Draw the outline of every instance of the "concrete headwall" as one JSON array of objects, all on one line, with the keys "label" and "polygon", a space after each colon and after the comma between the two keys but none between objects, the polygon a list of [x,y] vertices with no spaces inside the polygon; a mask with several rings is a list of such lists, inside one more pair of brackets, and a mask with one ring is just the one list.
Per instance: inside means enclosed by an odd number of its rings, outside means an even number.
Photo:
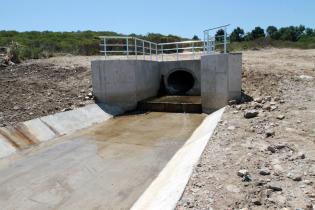
[{"label": "concrete headwall", "polygon": [[155,61],[135,60],[102,60],[92,61],[92,81],[94,94],[99,101],[112,106],[117,106],[121,108],[125,111],[131,110],[136,108],[139,101],[156,96],[160,87],[161,76],[164,76],[164,83],[169,93],[171,93],[171,88],[175,89],[187,85],[191,80],[178,81],[176,75],[176,82],[173,81],[173,86],[168,83],[168,79],[174,72],[185,71],[180,73],[187,79],[187,72],[189,72],[189,78],[193,77],[193,82],[192,87],[184,92],[185,95],[201,95],[203,112],[209,113],[226,105],[229,100],[239,98],[241,94],[241,74],[242,58],[241,54],[215,54],[202,56],[200,60],[191,60],[169,61],[159,62]]},{"label": "concrete headwall", "polygon": [[154,61],[134,60],[97,60],[92,62],[92,76],[93,90],[94,94],[98,100],[107,104],[121,107],[124,111],[135,109],[138,101],[157,95],[159,87],[160,75],[158,66],[158,62]]},{"label": "concrete headwall", "polygon": [[188,72],[191,73],[194,78],[194,84],[193,88],[186,92],[187,95],[200,95],[201,91],[201,85],[200,60],[181,60],[177,61],[171,61],[159,62],[159,66],[160,72],[164,77],[164,82],[166,86],[166,89],[169,90],[171,89],[169,85],[167,80],[169,75],[174,72],[179,70],[183,70]]},{"label": "concrete headwall", "polygon": [[241,54],[217,54],[215,55],[206,55],[201,57],[201,92],[202,108],[204,113],[210,113],[215,110],[219,109],[227,104],[229,100],[234,99],[238,99],[241,95],[241,78],[242,56]]}]

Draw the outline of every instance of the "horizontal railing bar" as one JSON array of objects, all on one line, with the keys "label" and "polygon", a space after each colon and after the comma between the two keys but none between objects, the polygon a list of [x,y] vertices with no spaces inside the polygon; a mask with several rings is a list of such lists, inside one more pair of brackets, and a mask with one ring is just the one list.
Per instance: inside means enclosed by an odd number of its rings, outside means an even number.
[{"label": "horizontal railing bar", "polygon": [[225,25],[224,25],[212,28],[204,30],[204,32],[207,32],[208,31],[217,29],[222,28],[229,26],[231,25],[229,24]]},{"label": "horizontal railing bar", "polygon": [[199,43],[197,42],[202,43],[204,42],[200,40],[192,41],[193,40],[189,41],[180,41],[176,42],[162,43],[157,44],[161,46],[161,45],[165,45],[178,44],[184,44],[195,43]]}]

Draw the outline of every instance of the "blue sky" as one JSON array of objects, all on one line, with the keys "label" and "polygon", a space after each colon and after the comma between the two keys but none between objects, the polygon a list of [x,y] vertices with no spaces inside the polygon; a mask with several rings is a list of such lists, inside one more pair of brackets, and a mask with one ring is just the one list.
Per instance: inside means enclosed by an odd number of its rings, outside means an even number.
[{"label": "blue sky", "polygon": [[8,30],[27,31],[31,30],[72,31],[82,30],[111,31],[128,34],[130,33],[145,34],[149,32],[154,32],[166,34],[175,34],[190,38],[195,34],[201,36],[203,30],[207,28],[224,24],[231,24],[230,30],[238,25],[247,31],[258,25],[265,28],[269,25],[282,26],[297,25],[302,24],[308,27],[315,28],[315,0],[265,0],[261,1],[247,0],[240,0],[236,1],[228,0],[223,1],[217,0],[159,0],[155,1],[145,0],[113,0],[109,1],[105,0],[8,0],[0,0],[1,9],[0,16],[0,30]]}]

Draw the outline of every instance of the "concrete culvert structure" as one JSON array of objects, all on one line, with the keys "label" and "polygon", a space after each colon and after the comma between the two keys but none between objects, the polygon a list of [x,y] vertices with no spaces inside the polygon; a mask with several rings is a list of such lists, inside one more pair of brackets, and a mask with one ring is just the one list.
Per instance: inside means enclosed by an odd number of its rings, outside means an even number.
[{"label": "concrete culvert structure", "polygon": [[194,87],[195,81],[194,77],[190,72],[183,70],[175,70],[174,72],[170,73],[167,79],[167,84],[170,94],[183,95],[185,94]]}]

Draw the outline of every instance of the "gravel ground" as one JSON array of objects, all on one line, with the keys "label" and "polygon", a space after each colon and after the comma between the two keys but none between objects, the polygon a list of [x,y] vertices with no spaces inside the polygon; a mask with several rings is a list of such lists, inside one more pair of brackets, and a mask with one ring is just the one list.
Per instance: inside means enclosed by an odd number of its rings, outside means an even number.
[{"label": "gravel ground", "polygon": [[247,95],[252,96],[255,100],[250,102],[228,106],[221,121],[203,153],[179,202],[176,209],[315,209],[315,95],[315,50],[268,49],[259,51],[246,51],[243,55],[243,89]]}]

